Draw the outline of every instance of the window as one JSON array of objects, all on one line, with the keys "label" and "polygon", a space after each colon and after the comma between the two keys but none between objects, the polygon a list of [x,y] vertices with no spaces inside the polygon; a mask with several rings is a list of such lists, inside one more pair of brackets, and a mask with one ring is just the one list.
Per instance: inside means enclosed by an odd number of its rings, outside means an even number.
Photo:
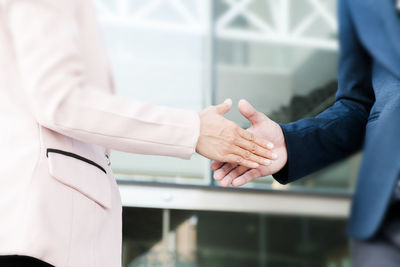
[{"label": "window", "polygon": [[162,210],[156,209],[125,208],[124,225],[131,225],[124,228],[124,235],[123,266],[136,267],[164,266],[169,267],[217,267],[224,266],[241,267],[245,266],[276,267],[291,267],[296,266],[312,267],[331,266],[350,267],[349,252],[349,245],[344,233],[347,223],[342,219],[331,219],[301,216],[268,216],[260,214],[198,211]]},{"label": "window", "polygon": [[[119,95],[157,104],[200,111],[205,106],[209,103],[209,84],[208,80],[209,70],[208,48],[209,38],[207,33],[208,25],[205,11],[207,7],[204,1],[150,1],[96,0],[99,19],[103,29]],[[189,161],[172,158],[154,156],[134,155],[115,151],[112,155],[113,168],[119,179],[201,184],[208,183],[210,175],[208,160],[196,155]]]},{"label": "window", "polygon": [[[219,103],[230,97],[236,102],[242,98],[249,100],[257,109],[279,122],[285,123],[320,113],[334,102],[337,86],[336,75],[338,51],[336,9],[336,0],[195,0],[184,1],[96,0],[98,14],[105,36],[119,94],[152,103],[195,110],[200,110],[211,103]],[[166,157],[135,155],[113,151],[112,159],[114,171],[120,180],[131,181],[152,181],[168,183],[207,185],[212,185],[208,160],[196,155],[189,161]],[[287,186],[282,187],[269,176],[246,185],[252,188],[260,188],[348,193],[352,191],[359,163],[359,155]],[[248,127],[248,122],[234,109],[227,116],[243,127]]]}]

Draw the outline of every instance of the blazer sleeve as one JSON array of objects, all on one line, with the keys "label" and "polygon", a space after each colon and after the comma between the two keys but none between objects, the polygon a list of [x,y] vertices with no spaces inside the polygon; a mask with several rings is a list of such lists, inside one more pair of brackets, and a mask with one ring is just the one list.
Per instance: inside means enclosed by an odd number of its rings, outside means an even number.
[{"label": "blazer sleeve", "polygon": [[355,28],[347,6],[347,0],[340,0],[339,5],[339,31],[340,53],[338,83],[338,90],[334,105],[316,117],[301,120],[281,126],[284,134],[288,153],[288,162],[282,170],[274,175],[275,179],[282,184],[286,184],[320,169],[330,164],[346,157],[356,152],[362,148],[366,126],[371,108],[375,101],[371,78],[371,58],[361,43]]},{"label": "blazer sleeve", "polygon": [[135,153],[175,156],[188,159],[195,152],[195,148],[199,134],[200,122],[197,112],[157,106],[123,98],[112,95],[107,88],[99,88],[88,82],[87,75],[79,46],[79,33],[73,5],[76,1],[62,0],[5,0],[8,29],[13,40],[27,102],[34,117],[39,124],[61,134],[86,142],[113,149]]}]

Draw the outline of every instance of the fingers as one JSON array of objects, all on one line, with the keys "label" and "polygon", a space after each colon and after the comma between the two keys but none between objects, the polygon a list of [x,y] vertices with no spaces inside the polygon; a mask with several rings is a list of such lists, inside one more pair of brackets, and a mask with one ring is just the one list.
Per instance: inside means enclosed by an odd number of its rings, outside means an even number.
[{"label": "fingers", "polygon": [[[256,137],[253,133],[244,130],[237,126],[235,126],[230,128],[221,135],[222,140],[225,142],[224,156],[218,159],[219,161],[223,162],[227,162],[238,165],[242,165],[251,168],[258,168],[259,165],[267,165],[271,164],[271,160],[277,159],[277,154],[273,153],[268,149],[273,147],[273,144],[260,138]],[[231,157],[228,160],[227,156]]]},{"label": "fingers", "polygon": [[[262,177],[262,175],[258,169],[250,169],[241,174],[236,178],[231,181],[232,186],[237,187],[241,186],[256,179],[257,178]],[[239,171],[238,173],[240,173]],[[235,176],[234,174],[233,176]]]},{"label": "fingers", "polygon": [[[232,153],[239,156],[244,160],[245,160],[257,163],[260,165],[269,166],[271,163],[272,156],[270,156],[271,159],[266,158],[258,156],[254,151],[250,151],[242,148],[238,146],[233,148],[232,149]],[[266,151],[259,154],[274,154],[269,151],[262,148],[256,148],[255,150],[264,150]]]},{"label": "fingers", "polygon": [[230,185],[234,180],[236,178],[246,172],[249,168],[242,166],[237,166],[236,168],[232,169],[229,173],[224,175],[224,176],[220,181],[221,186],[226,187]]},{"label": "fingers", "polygon": [[[239,146],[241,148],[245,150],[245,154],[247,154],[250,152],[255,155],[257,155],[268,160],[263,160],[266,162],[257,162],[264,165],[269,165],[271,160],[277,159],[277,154],[270,150],[268,150],[273,148],[273,144],[268,142],[267,141],[267,146],[269,149],[265,149],[264,147],[260,146],[253,142],[245,140],[246,139],[238,139],[235,144]],[[265,143],[265,141],[261,140],[258,142],[261,143]],[[243,154],[240,155],[243,156]]]},{"label": "fingers", "polygon": [[224,157],[224,161],[235,165],[240,165],[245,166],[249,168],[257,168],[261,165],[255,161],[249,160],[242,157],[236,154],[229,154]]},{"label": "fingers", "polygon": [[210,166],[213,171],[214,169],[214,171],[219,169],[224,163],[222,162],[213,160],[211,163],[211,166]]},{"label": "fingers", "polygon": [[214,172],[214,179],[218,181],[224,178],[230,171],[234,169],[237,165],[231,164],[224,164],[223,166]]},{"label": "fingers", "polygon": [[226,187],[230,185],[234,186],[235,187],[243,186],[243,185],[263,176],[259,169],[250,169],[246,167],[242,166],[234,166],[230,164],[226,164],[221,168],[214,174],[214,179],[216,175],[219,178],[215,180],[220,180],[220,182],[221,186]]},{"label": "fingers", "polygon": [[268,118],[265,114],[258,112],[250,103],[245,100],[241,99],[238,104],[238,108],[241,114],[245,117],[253,124],[259,123]]},{"label": "fingers", "polygon": [[[255,136],[253,133],[242,129],[234,123],[221,116],[230,110],[232,106],[232,99],[227,99],[224,103],[216,106],[210,107],[200,112],[201,126],[200,134],[195,151],[208,158],[221,162],[225,162],[237,165],[242,165],[251,168],[257,168],[261,165],[269,165],[273,159],[277,159],[277,155],[270,151],[273,147],[272,143]],[[215,170],[223,165],[216,163],[211,168]]]},{"label": "fingers", "polygon": [[240,129],[239,127],[238,132],[240,136],[248,141],[252,142],[251,143],[247,142],[247,146],[243,148],[247,149],[248,146],[251,146],[248,148],[253,148],[252,143],[254,143],[261,147],[260,149],[265,150],[264,153],[266,150],[264,149],[272,149],[274,146],[274,144],[268,141],[263,139],[256,136],[252,133],[248,131],[241,128]]},{"label": "fingers", "polygon": [[230,99],[226,99],[223,103],[216,106],[215,107],[218,114],[223,115],[225,114],[231,109],[232,105],[232,100]]}]

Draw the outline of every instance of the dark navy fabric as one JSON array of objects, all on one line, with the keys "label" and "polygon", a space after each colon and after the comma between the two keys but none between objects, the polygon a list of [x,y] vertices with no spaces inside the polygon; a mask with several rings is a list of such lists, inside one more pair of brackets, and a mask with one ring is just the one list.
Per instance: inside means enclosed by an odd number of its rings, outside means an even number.
[{"label": "dark navy fabric", "polygon": [[288,162],[282,171],[274,175],[275,179],[284,184],[291,182],[360,151],[365,143],[365,151],[353,202],[351,217],[349,223],[349,235],[355,238],[364,240],[372,237],[379,229],[395,188],[400,168],[400,17],[393,0],[339,0],[339,31],[340,53],[338,81],[338,90],[335,104],[320,115],[281,126],[285,136],[288,152]]}]

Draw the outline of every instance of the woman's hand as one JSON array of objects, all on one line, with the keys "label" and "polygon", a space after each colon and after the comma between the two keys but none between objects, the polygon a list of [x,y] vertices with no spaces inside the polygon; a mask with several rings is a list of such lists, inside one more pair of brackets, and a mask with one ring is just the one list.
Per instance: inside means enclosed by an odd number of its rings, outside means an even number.
[{"label": "woman's hand", "polygon": [[228,120],[222,116],[230,110],[232,106],[232,101],[228,98],[224,103],[217,106],[210,106],[199,113],[201,122],[200,131],[200,136],[196,148],[196,152],[210,159],[216,160],[220,162],[226,162],[251,168],[257,168],[261,165],[267,165],[271,164],[271,160],[277,159],[277,155],[270,150],[274,147],[272,143],[256,136],[252,133],[241,128],[233,122]]},{"label": "woman's hand", "polygon": [[273,174],[281,170],[286,164],[288,156],[285,139],[281,127],[275,122],[271,120],[265,115],[255,110],[247,101],[241,100],[239,103],[239,110],[243,116],[245,116],[252,124],[248,131],[264,138],[267,138],[274,143],[274,151],[278,156],[277,160],[274,160],[269,166],[261,166],[255,169],[250,169],[246,166],[235,164],[228,164],[216,161],[211,164],[211,167],[214,171],[214,178],[220,182],[222,186],[232,185],[236,187],[241,186],[257,178]]}]

